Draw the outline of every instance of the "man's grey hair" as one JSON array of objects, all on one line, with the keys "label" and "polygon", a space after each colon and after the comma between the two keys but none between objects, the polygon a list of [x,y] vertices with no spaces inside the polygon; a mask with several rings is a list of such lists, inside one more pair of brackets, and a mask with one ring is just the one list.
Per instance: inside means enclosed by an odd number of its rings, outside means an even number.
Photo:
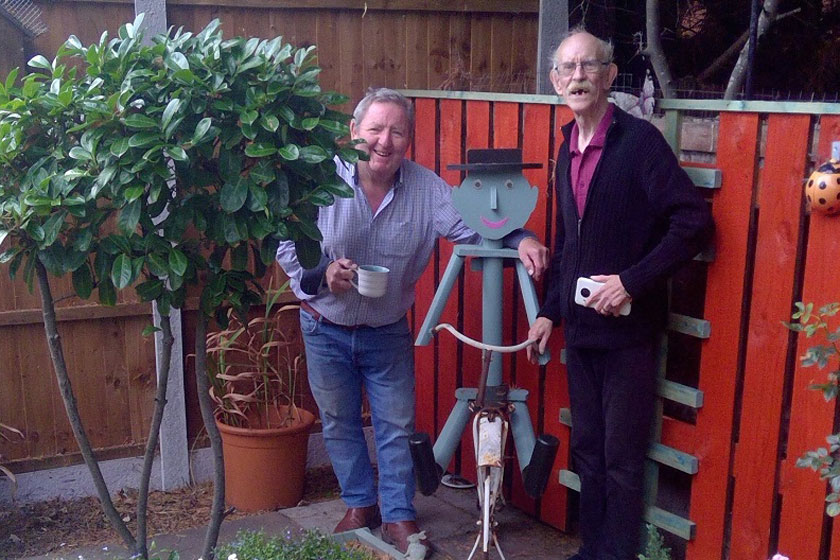
[{"label": "man's grey hair", "polygon": [[353,112],[353,117],[357,124],[361,123],[371,105],[376,102],[385,103],[393,103],[403,108],[407,118],[409,126],[409,132],[413,135],[415,120],[414,107],[411,101],[400,93],[392,89],[386,88],[370,88],[363,99],[358,103]]},{"label": "man's grey hair", "polygon": [[[583,24],[579,24],[568,31],[562,38],[556,49],[552,52],[552,68],[557,69],[557,58],[560,48],[565,41],[575,35],[585,33],[592,35]],[[595,37],[598,42],[600,51],[599,58],[600,62],[613,62],[614,51],[614,47],[611,40],[605,40],[598,37]]]}]

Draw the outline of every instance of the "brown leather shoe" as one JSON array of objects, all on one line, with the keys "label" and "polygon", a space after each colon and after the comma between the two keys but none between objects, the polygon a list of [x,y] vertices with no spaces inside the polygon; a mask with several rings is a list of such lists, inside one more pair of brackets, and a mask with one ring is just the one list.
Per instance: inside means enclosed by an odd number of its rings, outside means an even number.
[{"label": "brown leather shoe", "polygon": [[381,525],[381,517],[378,505],[375,504],[371,506],[355,508],[348,508],[343,518],[336,526],[333,532],[337,533],[366,527],[372,530],[375,529]]},{"label": "brown leather shoe", "polygon": [[412,560],[424,557],[432,547],[430,541],[426,538],[425,533],[421,531],[415,521],[410,520],[391,523],[383,523],[381,531],[382,540],[396,548]]}]

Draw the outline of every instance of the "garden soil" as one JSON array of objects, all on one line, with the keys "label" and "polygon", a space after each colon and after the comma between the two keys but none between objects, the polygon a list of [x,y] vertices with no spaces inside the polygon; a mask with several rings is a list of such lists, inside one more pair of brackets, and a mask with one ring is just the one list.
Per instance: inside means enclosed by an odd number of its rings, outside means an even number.
[{"label": "garden soil", "polygon": [[[53,500],[22,505],[0,504],[0,556],[3,560],[47,554],[80,547],[119,542],[119,537],[110,527],[97,497],[69,500]],[[149,498],[148,531],[150,541],[154,535],[176,533],[190,528],[204,526],[208,523],[212,501],[212,484],[208,482],[171,492],[151,492]],[[331,469],[327,467],[308,470],[303,503],[332,499],[338,495],[338,486]],[[122,491],[114,497],[116,507],[134,534],[136,528],[136,491]],[[233,511],[225,519],[235,519],[253,515]]]}]

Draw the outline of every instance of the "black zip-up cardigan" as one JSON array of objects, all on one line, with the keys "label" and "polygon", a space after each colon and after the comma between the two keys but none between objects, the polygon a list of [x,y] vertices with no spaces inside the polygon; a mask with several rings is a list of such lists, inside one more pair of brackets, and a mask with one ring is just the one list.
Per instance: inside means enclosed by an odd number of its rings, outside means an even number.
[{"label": "black zip-up cardigan", "polygon": [[[583,215],[579,217],[570,184],[570,154],[567,140],[559,149],[556,170],[557,231],[548,280],[548,294],[539,314],[557,322],[563,318],[567,345],[586,348],[619,348],[650,342],[664,327],[667,316],[667,277],[702,250],[714,231],[709,206],[685,172],[660,132],[649,122],[633,117],[616,107],[606,137],[604,148],[590,184]],[[617,273],[633,301],[629,316],[601,316],[593,310],[573,303],[577,277]],[[570,138],[573,121],[562,127],[565,138]]]}]

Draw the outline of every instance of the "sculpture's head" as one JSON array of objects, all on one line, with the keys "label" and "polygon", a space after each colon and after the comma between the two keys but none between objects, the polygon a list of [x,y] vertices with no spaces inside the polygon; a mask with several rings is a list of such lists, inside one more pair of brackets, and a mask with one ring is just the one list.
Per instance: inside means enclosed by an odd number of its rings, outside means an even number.
[{"label": "sculpture's head", "polygon": [[538,187],[532,187],[521,173],[522,167],[542,166],[538,164],[523,164],[521,160],[521,150],[470,150],[467,165],[448,166],[457,169],[466,169],[469,173],[460,186],[453,190],[453,204],[459,210],[466,225],[473,229],[486,239],[499,240],[514,230],[524,226],[536,205],[538,194]]}]

